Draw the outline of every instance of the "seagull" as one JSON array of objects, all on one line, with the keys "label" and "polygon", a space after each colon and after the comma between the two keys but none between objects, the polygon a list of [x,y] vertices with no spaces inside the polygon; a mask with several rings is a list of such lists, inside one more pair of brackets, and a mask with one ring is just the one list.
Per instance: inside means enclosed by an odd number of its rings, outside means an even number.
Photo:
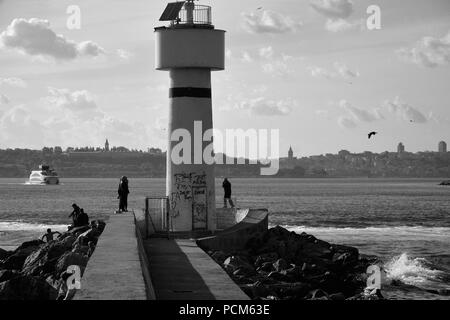
[{"label": "seagull", "polygon": [[258,7],[257,10],[262,10],[264,8],[262,7]]},{"label": "seagull", "polygon": [[368,139],[372,139],[370,138],[378,133],[377,132],[370,132],[368,135]]}]

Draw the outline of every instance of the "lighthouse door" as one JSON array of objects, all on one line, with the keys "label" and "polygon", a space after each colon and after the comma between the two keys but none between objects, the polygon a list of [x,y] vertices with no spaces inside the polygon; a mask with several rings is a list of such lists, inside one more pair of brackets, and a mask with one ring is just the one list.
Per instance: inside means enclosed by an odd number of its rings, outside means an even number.
[{"label": "lighthouse door", "polygon": [[193,187],[193,199],[192,208],[193,230],[203,230],[207,229],[207,192],[206,187]]}]

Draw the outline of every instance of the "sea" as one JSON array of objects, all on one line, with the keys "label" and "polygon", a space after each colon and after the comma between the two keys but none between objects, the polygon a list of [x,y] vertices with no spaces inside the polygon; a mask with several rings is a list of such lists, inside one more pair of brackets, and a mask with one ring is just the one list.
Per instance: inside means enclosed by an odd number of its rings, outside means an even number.
[{"label": "sea", "polygon": [[[362,254],[377,256],[381,261],[388,280],[383,283],[382,292],[392,299],[450,299],[450,296],[433,293],[440,289],[441,294],[450,288],[450,187],[438,185],[443,179],[387,179],[359,178],[307,179],[241,178],[231,180],[233,191],[232,198],[240,208],[268,208],[270,213],[270,226],[279,225],[297,233],[306,232],[326,241],[357,247]],[[61,185],[28,185],[24,179],[0,179],[0,248],[12,250],[23,242],[42,236],[47,228],[64,232],[70,223],[71,204],[76,203],[88,213],[91,219],[105,219],[118,208],[117,191],[118,179],[61,178]],[[143,210],[145,196],[165,196],[165,179],[130,179],[129,207],[136,211]],[[217,206],[223,205],[221,180],[216,179]]]}]

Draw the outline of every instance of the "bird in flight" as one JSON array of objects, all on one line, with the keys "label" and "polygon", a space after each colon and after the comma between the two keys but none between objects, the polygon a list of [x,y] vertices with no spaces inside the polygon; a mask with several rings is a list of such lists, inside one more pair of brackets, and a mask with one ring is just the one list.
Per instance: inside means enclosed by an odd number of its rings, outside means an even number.
[{"label": "bird in flight", "polygon": [[372,139],[370,138],[378,133],[377,132],[370,132],[368,135],[368,139]]},{"label": "bird in flight", "polygon": [[263,7],[258,7],[257,10],[259,10],[263,9]]}]

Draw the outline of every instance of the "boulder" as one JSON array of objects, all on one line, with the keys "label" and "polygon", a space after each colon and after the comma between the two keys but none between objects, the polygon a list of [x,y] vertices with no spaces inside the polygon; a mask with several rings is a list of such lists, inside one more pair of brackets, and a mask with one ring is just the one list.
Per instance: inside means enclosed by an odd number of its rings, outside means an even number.
[{"label": "boulder", "polygon": [[283,259],[279,259],[273,263],[273,266],[275,270],[279,272],[285,270],[289,269],[290,267],[290,265]]},{"label": "boulder", "polygon": [[7,281],[0,283],[0,300],[55,300],[57,296],[57,291],[44,280],[36,277],[28,276],[19,276],[21,277],[16,277]]},{"label": "boulder", "polygon": [[258,271],[269,272],[274,271],[273,263],[269,262],[265,262],[256,270]]},{"label": "boulder", "polygon": [[22,269],[24,263],[30,253],[24,252],[19,252],[11,255],[3,261],[2,265],[0,266],[4,269],[11,270],[18,270]]},{"label": "boulder", "polygon": [[0,283],[7,281],[11,279],[20,275],[21,274],[17,271],[13,270],[0,270]]},{"label": "boulder", "polygon": [[212,253],[211,256],[217,263],[222,264],[227,258],[229,256],[222,251],[216,251]]},{"label": "boulder", "polygon": [[0,261],[5,259],[11,255],[12,253],[12,252],[5,250],[1,248],[0,249]]},{"label": "boulder", "polygon": [[310,288],[308,284],[300,282],[295,282],[297,283],[281,283],[269,285],[267,285],[267,287],[271,292],[275,292],[276,295],[280,297],[292,297],[298,299],[302,298],[309,292]]},{"label": "boulder", "polygon": [[72,265],[76,265],[79,266],[82,272],[83,273],[88,261],[88,257],[74,252],[66,252],[57,260],[55,271],[56,271],[56,275],[59,276],[65,271],[66,271],[68,267]]},{"label": "boulder", "polygon": [[238,256],[232,256],[228,258],[224,261],[223,265],[226,271],[230,273],[234,273],[237,269],[241,269],[245,270],[246,273],[254,273],[255,270],[254,270],[253,266],[243,259],[242,257]]},{"label": "boulder", "polygon": [[91,228],[80,234],[76,240],[77,243],[88,244],[88,242],[93,242],[96,244],[101,233],[97,228]]},{"label": "boulder", "polygon": [[260,255],[257,256],[254,265],[256,267],[261,267],[264,263],[268,262],[272,263],[276,261],[278,258],[278,254],[275,252],[272,252],[268,253]]},{"label": "boulder", "polygon": [[446,180],[448,181],[444,181],[439,184],[445,186],[450,186],[450,180]]},{"label": "boulder", "polygon": [[60,240],[58,241],[60,242],[62,246],[64,246],[66,250],[71,250],[73,245],[77,238],[77,237],[71,234],[67,235],[67,236]]},{"label": "boulder", "polygon": [[14,253],[23,252],[30,252],[30,253],[36,249],[41,245],[45,243],[41,240],[31,240],[33,241],[28,241],[21,244],[14,252]]},{"label": "boulder", "polygon": [[28,256],[24,263],[22,270],[22,273],[26,275],[34,275],[49,274],[54,272],[56,264],[61,255],[63,255],[66,249],[60,242],[56,241],[52,241],[43,246]]},{"label": "boulder", "polygon": [[324,291],[320,289],[316,289],[311,291],[310,291],[306,297],[305,297],[306,299],[315,300],[328,300],[329,298],[328,294]]}]

